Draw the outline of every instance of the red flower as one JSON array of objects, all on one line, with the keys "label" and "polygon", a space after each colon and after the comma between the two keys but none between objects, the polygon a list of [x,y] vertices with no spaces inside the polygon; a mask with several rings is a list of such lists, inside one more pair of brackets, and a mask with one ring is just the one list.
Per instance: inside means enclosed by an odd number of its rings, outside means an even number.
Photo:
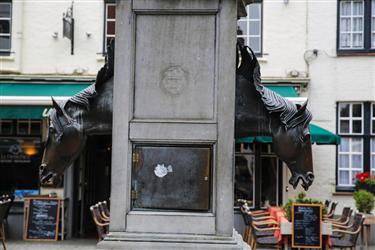
[{"label": "red flower", "polygon": [[364,183],[366,180],[367,179],[370,177],[369,172],[363,172],[365,173],[360,173],[356,175],[356,178],[360,181],[358,182]]}]

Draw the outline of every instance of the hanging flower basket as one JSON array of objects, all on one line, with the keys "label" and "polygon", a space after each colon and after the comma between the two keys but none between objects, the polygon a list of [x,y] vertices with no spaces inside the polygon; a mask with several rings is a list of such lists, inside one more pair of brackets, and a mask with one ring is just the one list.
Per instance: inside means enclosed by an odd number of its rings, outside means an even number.
[{"label": "hanging flower basket", "polygon": [[355,191],[362,190],[360,189],[368,191],[374,194],[375,196],[375,176],[370,176],[369,172],[365,172],[356,175],[355,190]]}]

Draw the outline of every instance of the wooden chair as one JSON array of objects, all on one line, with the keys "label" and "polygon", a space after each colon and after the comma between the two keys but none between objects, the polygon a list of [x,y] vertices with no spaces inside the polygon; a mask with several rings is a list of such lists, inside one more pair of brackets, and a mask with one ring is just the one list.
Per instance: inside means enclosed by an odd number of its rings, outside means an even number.
[{"label": "wooden chair", "polygon": [[325,205],[328,210],[330,203],[331,205],[331,200],[325,200]]},{"label": "wooden chair", "polygon": [[339,202],[332,202],[330,210],[328,214],[324,216],[323,217],[324,221],[325,220],[329,218],[333,218],[334,216],[335,210],[338,203]]},{"label": "wooden chair", "polygon": [[356,243],[364,221],[364,215],[360,213],[357,213],[354,218],[354,220],[353,224],[350,228],[346,229],[333,229],[332,232],[341,234],[341,236],[337,238],[332,238],[332,247],[343,249],[344,249],[348,248],[352,250],[356,249]]},{"label": "wooden chair", "polygon": [[99,241],[103,240],[105,236],[108,232],[109,226],[109,222],[103,221],[101,216],[100,214],[99,207],[97,204],[92,206],[91,205],[90,209],[93,219],[94,222],[96,226],[98,234],[98,239]]},{"label": "wooden chair", "polygon": [[344,207],[342,213],[340,217],[335,219],[336,218],[328,218],[324,221],[332,222],[330,223],[342,225],[347,225],[350,219],[352,213],[352,209],[349,207]]},{"label": "wooden chair", "polygon": [[106,212],[105,205],[102,203],[104,202],[100,202],[97,204],[99,209],[99,213],[101,217],[102,220],[106,222],[109,222],[110,220],[109,213],[108,216]]},{"label": "wooden chair", "polygon": [[3,249],[6,250],[6,246],[5,241],[6,241],[4,224],[5,220],[6,216],[7,218],[7,213],[9,212],[9,208],[11,205],[11,199],[7,199],[9,200],[3,200],[0,204],[0,240],[2,241]]},{"label": "wooden chair", "polygon": [[268,249],[272,248],[273,249],[280,249],[280,246],[278,238],[274,237],[274,234],[275,230],[279,229],[278,224],[270,221],[268,222],[264,222],[265,227],[260,227],[253,222],[251,225],[252,229],[252,239],[250,246],[252,250],[260,249],[264,249],[264,248]]}]

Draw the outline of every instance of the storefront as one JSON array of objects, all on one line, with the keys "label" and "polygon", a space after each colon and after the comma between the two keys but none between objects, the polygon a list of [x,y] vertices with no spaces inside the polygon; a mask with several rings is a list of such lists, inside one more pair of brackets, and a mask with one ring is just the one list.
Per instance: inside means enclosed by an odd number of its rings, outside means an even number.
[{"label": "storefront", "polygon": [[[42,156],[45,131],[47,124],[45,117],[51,104],[51,96],[53,96],[58,100],[65,100],[76,93],[90,85],[94,79],[81,80],[77,81],[72,80],[66,81],[60,80],[16,81],[12,79],[0,81],[0,170],[2,174],[0,176],[0,194],[15,194],[15,202],[12,208],[8,219],[9,225],[7,234],[8,238],[22,238],[23,213],[23,197],[27,195],[38,195],[44,192],[49,192],[48,188],[39,187],[39,167]],[[65,198],[63,188],[59,188],[54,191]]]}]

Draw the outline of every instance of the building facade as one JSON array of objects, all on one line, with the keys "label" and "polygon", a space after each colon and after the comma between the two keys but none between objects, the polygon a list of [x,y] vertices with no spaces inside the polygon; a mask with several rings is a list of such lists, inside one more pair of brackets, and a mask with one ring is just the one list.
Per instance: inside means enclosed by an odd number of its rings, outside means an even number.
[{"label": "building facade", "polygon": [[[275,1],[266,0],[247,6],[248,16],[238,21],[238,25],[242,32],[239,36],[259,55],[263,83],[296,103],[301,103],[307,98],[309,102],[308,107],[313,114],[313,125],[341,135],[341,146],[336,146],[337,140],[320,145],[313,144],[313,156],[315,180],[308,193],[309,197],[322,200],[329,199],[339,201],[338,212],[344,206],[354,206],[352,193],[355,174],[364,171],[375,171],[374,107],[375,99],[375,61],[374,57],[375,39],[375,0],[306,1],[292,0]],[[104,63],[104,57],[108,40],[115,37],[115,1],[96,0],[88,2],[83,0],[50,2],[46,1],[21,1],[1,0],[0,5],[0,126],[1,147],[8,153],[12,145],[21,145],[12,150],[26,152],[26,148],[37,148],[38,153],[20,155],[19,163],[5,155],[7,162],[1,163],[1,170],[13,177],[1,190],[40,190],[37,179],[43,141],[43,129],[47,126],[43,120],[43,113],[50,105],[49,96],[53,95],[65,99],[92,83],[98,70]],[[289,170],[272,152],[271,139],[262,137],[238,142],[236,146],[235,199],[244,198],[252,201],[253,207],[262,207],[270,204],[281,205],[302,189],[295,190],[287,183],[290,176]],[[91,229],[84,226],[91,220],[86,211],[89,205],[109,194],[109,180],[103,182],[108,188],[96,189],[101,180],[98,176],[109,176],[110,168],[111,137],[107,135],[89,138],[89,143],[101,146],[86,149],[85,154],[66,172],[63,187],[56,191],[71,201],[68,210],[71,216],[68,235],[83,235]],[[74,19],[74,40],[67,38],[68,28],[63,32],[63,18],[71,14]],[[241,231],[242,221],[236,209],[236,227]],[[90,171],[87,165],[95,165],[104,172]],[[97,161],[94,155],[103,154],[102,161]],[[23,177],[18,173],[31,171]],[[51,192],[46,187],[40,192]],[[31,166],[27,171],[21,168]]]}]

